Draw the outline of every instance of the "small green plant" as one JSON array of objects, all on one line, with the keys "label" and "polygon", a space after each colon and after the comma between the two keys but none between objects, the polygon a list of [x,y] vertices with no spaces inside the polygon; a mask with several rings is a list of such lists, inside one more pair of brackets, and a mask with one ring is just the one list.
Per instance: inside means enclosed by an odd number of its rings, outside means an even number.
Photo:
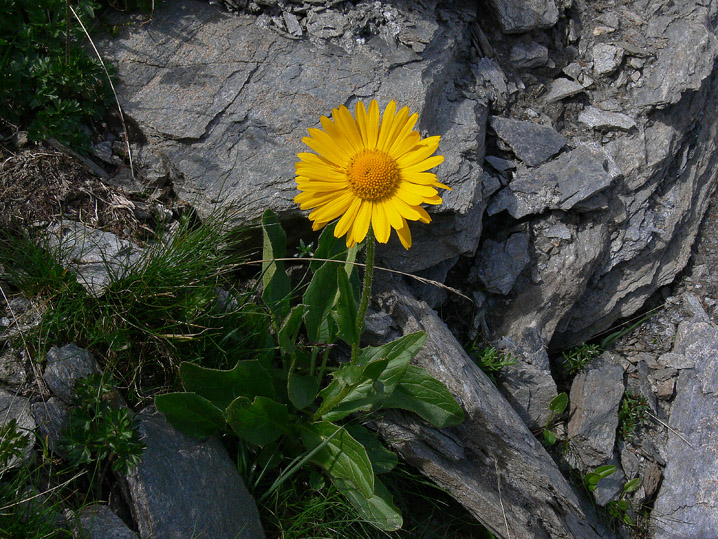
[{"label": "small green plant", "polygon": [[635,491],[640,485],[640,478],[637,477],[626,482],[618,500],[614,500],[608,503],[606,507],[609,517],[615,521],[634,528],[636,524],[630,514],[632,507],[630,502],[624,497],[628,494]]},{"label": "small green plant", "polygon": [[571,375],[574,375],[581,371],[592,361],[600,355],[601,349],[599,345],[593,344],[583,344],[562,352],[565,367]]},{"label": "small green plant", "polygon": [[[79,150],[87,150],[89,143],[88,124],[102,117],[113,101],[113,95],[106,74],[99,61],[90,57],[80,45],[85,38],[80,25],[73,20],[65,0],[42,0],[30,2],[14,0],[5,0],[0,7],[0,117],[22,129],[27,129],[31,140],[52,137]],[[88,20],[94,17],[99,5],[91,0],[79,0],[73,7],[78,16]]]},{"label": "small green plant", "polygon": [[310,242],[307,246],[301,238],[297,247],[297,252],[293,256],[296,258],[310,258],[314,255],[313,246],[313,242]]},{"label": "small green plant", "polygon": [[589,491],[592,492],[597,488],[599,482],[603,479],[613,474],[616,470],[616,465],[604,465],[598,467],[593,471],[586,474],[584,478],[584,483]]},{"label": "small green plant", "polygon": [[3,424],[0,425],[0,476],[10,468],[21,456],[29,440],[29,434],[23,434],[17,424],[17,420],[13,418]]},{"label": "small green plant", "polygon": [[96,373],[75,382],[72,406],[69,413],[67,428],[63,431],[60,446],[72,466],[79,467],[94,468],[101,473],[96,480],[98,498],[108,467],[113,470],[126,472],[138,464],[146,448],[139,438],[133,413],[127,408],[117,406],[113,401],[113,394],[116,388],[114,382],[109,374]]},{"label": "small green plant", "polygon": [[[272,468],[280,470],[259,500],[264,500],[309,463],[324,471],[335,488],[352,504],[364,520],[385,531],[401,529],[402,517],[388,489],[377,476],[394,468],[397,456],[383,446],[356,414],[396,407],[413,412],[440,429],[463,422],[463,411],[444,385],[418,367],[409,364],[427,338],[423,332],[412,333],[379,347],[359,347],[364,311],[368,296],[366,280],[361,305],[356,301],[359,285],[354,262],[359,246],[347,248],[334,235],[334,224],[324,227],[314,258],[308,265],[313,277],[297,303],[284,267],[286,236],[276,216],[269,210],[263,215],[263,296],[276,344],[254,359],[238,361],[232,370],[214,370],[184,361],[178,370],[186,391],[156,396],[156,405],[178,429],[190,435],[206,436],[218,430],[238,437],[240,448],[252,457],[239,459],[241,468],[248,470],[242,462],[264,462],[259,475]],[[352,348],[350,358],[329,357],[340,339]]]},{"label": "small green plant", "polygon": [[630,441],[639,427],[647,421],[647,415],[649,408],[647,399],[642,395],[626,391],[621,402],[618,414],[619,420],[619,434],[622,439],[626,441]]},{"label": "small green plant", "polygon": [[545,442],[549,447],[556,443],[557,437],[555,433],[550,430],[552,419],[553,421],[554,416],[563,413],[568,405],[568,395],[564,392],[560,393],[550,401],[549,406],[550,413],[543,431],[543,437]]},{"label": "small green plant", "polygon": [[477,365],[491,380],[496,385],[498,377],[504,367],[518,363],[509,353],[497,350],[496,348],[489,346],[480,346],[476,339],[466,348],[467,353]]}]

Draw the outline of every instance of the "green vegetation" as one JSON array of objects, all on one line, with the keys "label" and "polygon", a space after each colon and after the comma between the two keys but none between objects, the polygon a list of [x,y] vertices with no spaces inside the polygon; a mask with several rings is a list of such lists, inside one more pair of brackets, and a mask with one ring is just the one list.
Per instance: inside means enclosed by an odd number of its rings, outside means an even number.
[{"label": "green vegetation", "polygon": [[595,344],[583,344],[561,352],[564,360],[564,366],[572,376],[583,370],[587,365],[601,354],[602,350],[600,346]]},{"label": "green vegetation", "polygon": [[563,413],[568,405],[568,396],[564,391],[552,399],[549,404],[550,413],[543,431],[543,438],[547,446],[551,446],[556,443],[557,437],[555,433],[550,430],[551,424],[555,416]]},{"label": "green vegetation", "polygon": [[619,435],[623,440],[630,441],[638,428],[646,422],[649,406],[646,398],[639,394],[635,394],[627,390],[621,402],[618,414],[619,420]]},{"label": "green vegetation", "polygon": [[68,426],[63,433],[60,445],[71,466],[79,468],[84,467],[88,469],[94,474],[99,474],[95,483],[98,490],[97,499],[101,498],[101,489],[109,466],[114,471],[126,472],[137,465],[146,447],[139,439],[133,414],[128,408],[120,407],[113,393],[116,389],[114,382],[109,374],[96,373],[75,383],[73,400],[68,419]]},{"label": "green vegetation", "polygon": [[490,378],[492,382],[496,385],[501,372],[504,367],[518,363],[509,353],[500,351],[493,347],[489,346],[482,346],[475,340],[466,347],[466,352],[483,372]]}]

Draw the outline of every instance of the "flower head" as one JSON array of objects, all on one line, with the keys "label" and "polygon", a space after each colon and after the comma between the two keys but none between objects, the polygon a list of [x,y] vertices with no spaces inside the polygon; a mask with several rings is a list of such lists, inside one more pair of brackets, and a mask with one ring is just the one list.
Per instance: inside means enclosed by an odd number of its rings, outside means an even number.
[{"label": "flower head", "polygon": [[407,221],[431,222],[430,217],[421,204],[441,204],[441,199],[436,188],[451,189],[438,181],[436,175],[428,171],[443,162],[443,156],[432,154],[437,150],[440,136],[433,136],[422,140],[419,133],[413,129],[418,119],[417,113],[410,115],[408,106],[396,111],[396,101],[389,101],[381,119],[377,100],[372,100],[367,111],[363,103],[357,103],[354,118],[344,105],[332,110],[332,119],[321,116],[322,129],[308,128],[309,136],[302,139],[315,153],[298,153],[300,161],[296,163],[296,183],[301,193],[293,199],[304,209],[312,209],[309,217],[316,231],[339,217],[334,233],[337,238],[346,235],[347,247],[363,241],[371,225],[378,242],[386,243],[393,227],[405,249],[411,247],[411,235]]}]

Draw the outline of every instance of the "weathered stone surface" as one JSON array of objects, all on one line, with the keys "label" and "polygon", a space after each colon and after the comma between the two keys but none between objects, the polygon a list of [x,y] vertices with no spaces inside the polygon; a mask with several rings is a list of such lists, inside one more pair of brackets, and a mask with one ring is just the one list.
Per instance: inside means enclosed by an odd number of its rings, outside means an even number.
[{"label": "weathered stone surface", "polygon": [[57,397],[51,397],[45,401],[35,402],[31,405],[32,414],[37,426],[37,433],[42,440],[46,442],[51,451],[57,454],[61,454],[59,442],[62,433],[68,424],[68,409]]},{"label": "weathered stone surface", "polygon": [[557,23],[559,12],[554,0],[490,0],[491,5],[498,17],[499,23],[503,32],[508,34],[513,33],[520,33],[542,28],[549,28]]},{"label": "weathered stone surface", "polygon": [[30,403],[28,399],[17,394],[0,389],[0,426],[4,426],[10,421],[15,420],[17,428],[19,434],[25,436],[24,444],[22,447],[22,454],[19,456],[14,456],[8,460],[6,464],[8,468],[15,468],[29,461],[32,456],[32,450],[35,440],[33,433],[36,425],[34,420],[30,412]]},{"label": "weathered stone surface", "polygon": [[514,218],[520,218],[530,214],[539,214],[548,209],[570,210],[595,209],[590,204],[583,207],[581,203],[610,186],[621,174],[613,159],[599,147],[582,145],[550,162],[531,170],[518,171],[508,186],[498,193],[488,208],[489,215],[493,215],[506,209]]},{"label": "weathered stone surface", "polygon": [[548,49],[544,46],[534,41],[530,41],[526,43],[520,43],[512,47],[509,60],[516,68],[532,68],[546,65],[549,59],[548,54]]},{"label": "weathered stone surface", "polygon": [[528,231],[524,230],[510,235],[504,242],[486,241],[481,248],[477,256],[476,276],[484,285],[488,292],[508,294],[513,287],[518,277],[530,261],[528,249],[529,245]]},{"label": "weathered stone surface", "polygon": [[0,382],[12,387],[19,387],[24,385],[28,379],[28,374],[25,363],[20,351],[8,347],[0,352]]},{"label": "weathered stone surface", "polygon": [[605,111],[592,106],[589,106],[580,112],[578,118],[579,122],[586,124],[589,127],[595,129],[604,129],[615,128],[625,130],[629,130],[636,127],[635,121],[626,114],[614,112]]},{"label": "weathered stone surface", "polygon": [[623,49],[614,45],[606,44],[599,44],[594,47],[592,52],[594,65],[593,68],[594,72],[598,75],[607,75],[614,72],[619,66],[623,58]]},{"label": "weathered stone surface", "polygon": [[449,492],[497,536],[529,539],[555,537],[588,538],[613,536],[597,520],[590,504],[584,502],[569,485],[544,449],[489,380],[468,357],[446,326],[427,305],[412,298],[397,280],[382,284],[379,277],[378,290],[379,298],[405,332],[425,330],[429,339],[414,361],[449,387],[466,412],[466,422],[456,427],[438,432],[412,416],[401,414],[392,415],[392,419],[381,423],[380,430],[385,440],[405,459]]},{"label": "weathered stone surface", "polygon": [[681,370],[676,388],[676,396],[670,415],[671,430],[667,448],[667,462],[663,481],[653,509],[653,536],[657,538],[712,537],[718,527],[718,490],[715,479],[718,475],[718,451],[714,440],[718,429],[718,370],[715,359],[718,355],[718,330],[715,325],[703,322],[682,322],[679,327],[675,348],[677,352],[693,356],[696,360],[695,368]]},{"label": "weathered stone surface", "polygon": [[613,456],[618,424],[618,408],[624,392],[623,369],[609,353],[604,353],[576,376],[571,387],[570,398],[570,418],[568,424],[568,436],[575,451],[571,453],[577,457],[581,470],[585,472],[607,463]]},{"label": "weathered stone surface", "polygon": [[43,378],[50,389],[54,394],[67,404],[71,402],[74,392],[73,387],[76,381],[99,371],[93,355],[87,350],[80,348],[74,344],[69,344],[62,347],[53,346],[47,353],[47,364],[43,374]]},{"label": "weathered stone surface", "polygon": [[78,517],[79,523],[79,527],[78,534],[84,539],[136,539],[140,536],[128,528],[126,524],[105,505],[93,505],[84,507],[79,513]]},{"label": "weathered stone surface", "polygon": [[237,470],[218,439],[214,438],[200,440],[187,437],[174,429],[154,407],[148,407],[138,414],[140,436],[147,448],[139,465],[121,477],[125,495],[142,537],[182,538],[186,537],[239,538],[264,538],[255,502],[247,491]]},{"label": "weathered stone surface", "polygon": [[519,334],[511,337],[505,337],[496,345],[502,350],[510,354],[516,363],[503,368],[499,387],[503,393],[525,423],[532,429],[543,429],[550,416],[549,404],[557,394],[556,384],[551,375],[549,358],[539,330],[534,327],[524,327]]},{"label": "weathered stone surface", "polygon": [[[415,271],[475,249],[480,235],[483,138],[486,110],[477,99],[458,97],[468,69],[455,61],[469,49],[468,32],[461,31],[475,18],[468,10],[450,10],[440,3],[396,3],[397,20],[384,25],[399,24],[398,43],[379,34],[367,39],[359,21],[351,22],[342,39],[356,35],[351,52],[324,41],[293,40],[258,26],[252,16],[229,16],[198,0],[184,0],[156,8],[151,22],[100,44],[103,54],[115,63],[122,83],[118,92],[125,112],[147,137],[147,143],[137,150],[137,161],[156,168],[149,176],[171,178],[178,194],[205,216],[218,206],[231,206],[238,222],[254,222],[268,206],[286,218],[301,215],[292,198],[297,194],[293,177],[297,151],[307,151],[301,141],[308,127],[318,127],[320,117],[342,104],[352,106],[358,100],[377,99],[382,109],[391,98],[420,114],[419,130],[443,136],[440,150],[446,161],[436,170],[441,180],[453,187],[438,210],[442,218],[430,226],[413,226],[414,246],[432,246],[403,252],[396,262],[401,269]],[[400,40],[425,40],[425,47],[419,54]],[[326,11],[322,17],[334,17],[339,11]],[[418,36],[410,39],[405,34],[410,30]]]},{"label": "weathered stone surface", "polygon": [[82,285],[93,295],[100,296],[111,281],[111,275],[118,277],[124,274],[129,267],[137,262],[141,256],[142,250],[134,245],[110,232],[93,229],[81,223],[72,221],[62,221],[51,226],[47,232],[50,247],[58,249],[61,259],[66,267],[75,273],[78,282]]},{"label": "weathered stone surface", "polygon": [[560,151],[567,143],[566,139],[552,128],[531,122],[520,121],[494,116],[490,118],[490,125],[500,139],[508,144],[517,156],[521,160],[529,166],[534,167],[545,162]]},{"label": "weathered stone surface", "polygon": [[558,78],[553,81],[549,91],[544,98],[544,102],[548,104],[558,101],[585,91],[584,86],[574,81],[564,78]]}]

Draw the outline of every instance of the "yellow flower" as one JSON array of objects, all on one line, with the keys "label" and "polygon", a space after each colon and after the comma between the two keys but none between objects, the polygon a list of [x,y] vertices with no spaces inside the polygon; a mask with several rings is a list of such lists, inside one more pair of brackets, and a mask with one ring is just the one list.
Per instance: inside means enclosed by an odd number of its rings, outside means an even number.
[{"label": "yellow flower", "polygon": [[436,175],[427,171],[443,162],[443,156],[432,154],[437,150],[440,136],[433,136],[422,140],[419,133],[413,130],[418,118],[417,114],[410,115],[408,106],[396,112],[396,101],[390,101],[381,118],[376,100],[372,100],[367,111],[360,101],[356,106],[354,118],[344,105],[332,110],[332,120],[322,115],[321,124],[323,129],[308,128],[309,135],[301,140],[317,153],[298,153],[300,161],[296,163],[296,184],[301,193],[293,199],[303,209],[313,209],[309,216],[315,230],[340,217],[333,234],[338,238],[346,234],[346,243],[349,247],[364,240],[371,225],[378,242],[387,243],[393,227],[406,250],[411,246],[411,235],[407,221],[431,222],[430,217],[421,204],[438,204],[442,201],[435,188],[451,189],[438,181]]}]

